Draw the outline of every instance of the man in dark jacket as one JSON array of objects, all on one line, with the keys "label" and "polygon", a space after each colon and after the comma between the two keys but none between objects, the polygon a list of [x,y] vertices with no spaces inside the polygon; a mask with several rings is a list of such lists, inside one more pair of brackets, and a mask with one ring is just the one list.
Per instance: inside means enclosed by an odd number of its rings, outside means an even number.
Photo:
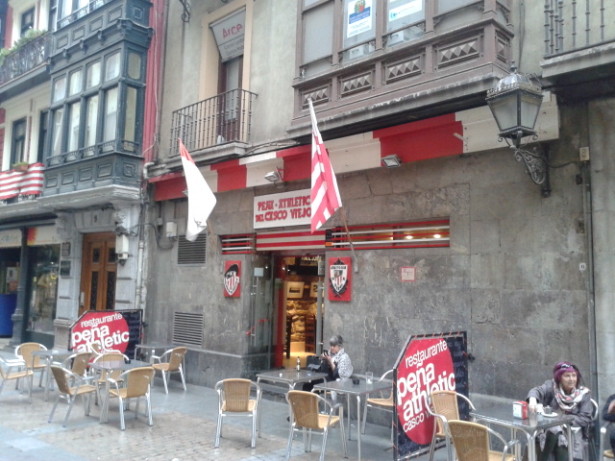
[{"label": "man in dark jacket", "polygon": [[[602,415],[602,420],[610,422],[615,423],[615,394],[611,394],[613,395],[609,396],[603,408]],[[610,444],[612,452],[615,453],[615,429],[611,429],[609,435]]]}]

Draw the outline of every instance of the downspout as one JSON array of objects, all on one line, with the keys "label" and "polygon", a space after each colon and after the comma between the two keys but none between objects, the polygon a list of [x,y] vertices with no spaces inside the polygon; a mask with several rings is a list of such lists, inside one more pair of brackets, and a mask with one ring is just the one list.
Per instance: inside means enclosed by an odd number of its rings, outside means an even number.
[{"label": "downspout", "polygon": [[599,402],[599,392],[597,372],[597,338],[596,321],[594,271],[594,260],[592,200],[592,194],[591,171],[589,162],[582,162],[581,167],[581,173],[583,189],[583,209],[585,226],[585,230],[587,241],[587,264],[581,263],[578,269],[585,274],[585,278],[587,305],[588,327],[589,367],[590,379],[589,386],[592,391],[592,397]]}]

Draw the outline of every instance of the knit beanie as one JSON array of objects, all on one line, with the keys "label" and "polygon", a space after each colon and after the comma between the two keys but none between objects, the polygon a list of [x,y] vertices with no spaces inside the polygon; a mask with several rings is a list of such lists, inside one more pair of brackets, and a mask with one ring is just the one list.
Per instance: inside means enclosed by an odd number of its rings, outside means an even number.
[{"label": "knit beanie", "polygon": [[570,362],[564,361],[556,363],[553,369],[553,378],[556,383],[560,384],[561,377],[564,373],[569,372],[573,372],[577,374],[577,386],[581,381],[581,375],[576,365],[575,365]]}]

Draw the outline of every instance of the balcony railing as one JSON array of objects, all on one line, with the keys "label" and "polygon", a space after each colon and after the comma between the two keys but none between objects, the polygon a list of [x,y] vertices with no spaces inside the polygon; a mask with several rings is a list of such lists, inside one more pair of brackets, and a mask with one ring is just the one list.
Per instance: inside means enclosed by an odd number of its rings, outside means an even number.
[{"label": "balcony railing", "polygon": [[250,137],[252,110],[252,106],[257,94],[244,90],[238,89],[222,93],[210,98],[182,108],[172,113],[172,120],[170,156],[178,155],[177,139],[181,138],[186,147],[190,152],[194,152],[217,145],[234,142],[248,143]]},{"label": "balcony railing", "polygon": [[571,52],[615,41],[615,28],[606,25],[606,19],[615,17],[615,3],[611,0],[574,0],[565,2],[560,0],[546,0],[544,9],[545,19],[545,53],[547,57]]},{"label": "balcony railing", "polygon": [[51,35],[47,33],[32,40],[6,55],[0,66],[0,86],[26,73],[47,62],[49,56],[51,40]]}]

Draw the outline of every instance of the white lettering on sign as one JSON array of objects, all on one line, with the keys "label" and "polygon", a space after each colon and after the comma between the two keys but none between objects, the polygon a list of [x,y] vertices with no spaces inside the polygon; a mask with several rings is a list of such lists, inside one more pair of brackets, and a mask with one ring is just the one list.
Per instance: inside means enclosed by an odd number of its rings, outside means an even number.
[{"label": "white lettering on sign", "polygon": [[294,191],[278,194],[256,197],[254,199],[254,229],[263,228],[300,225],[305,225],[310,223],[311,210],[310,189]]}]

